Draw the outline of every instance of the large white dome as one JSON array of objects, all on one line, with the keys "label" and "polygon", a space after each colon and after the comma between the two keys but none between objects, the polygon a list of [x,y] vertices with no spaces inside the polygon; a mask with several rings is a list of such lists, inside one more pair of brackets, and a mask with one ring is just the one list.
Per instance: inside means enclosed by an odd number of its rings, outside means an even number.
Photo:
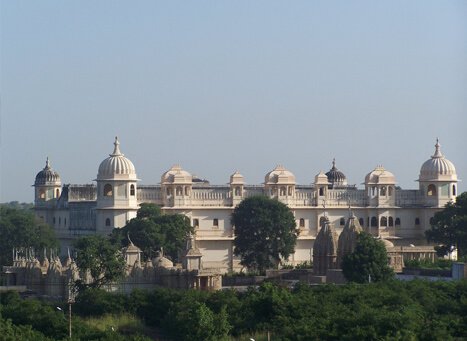
[{"label": "large white dome", "polygon": [[114,179],[133,180],[137,180],[135,168],[132,162],[121,153],[119,146],[119,142],[116,136],[114,144],[114,150],[112,154],[109,154],[109,157],[102,161],[99,167],[98,171],[97,180]]},{"label": "large white dome", "polygon": [[420,170],[419,181],[450,181],[452,180],[457,181],[457,176],[455,167],[453,163],[444,157],[445,156],[441,153],[440,146],[438,138],[435,147],[435,152],[433,156],[428,160],[424,162]]}]

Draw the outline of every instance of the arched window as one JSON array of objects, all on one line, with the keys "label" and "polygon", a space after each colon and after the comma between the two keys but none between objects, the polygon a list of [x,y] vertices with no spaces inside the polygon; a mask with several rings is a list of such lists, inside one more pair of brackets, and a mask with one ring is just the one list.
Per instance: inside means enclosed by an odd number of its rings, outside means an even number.
[{"label": "arched window", "polygon": [[235,187],[235,194],[236,196],[240,196],[241,195],[241,191],[239,186]]},{"label": "arched window", "polygon": [[364,219],[363,218],[359,218],[359,224],[362,226],[360,227],[364,227]]},{"label": "arched window", "polygon": [[130,186],[130,196],[135,196],[135,187],[132,183]]},{"label": "arched window", "polygon": [[345,218],[340,218],[340,223],[339,221],[340,225],[340,226],[344,226],[345,224]]},{"label": "arched window", "polygon": [[284,186],[280,188],[280,194],[281,196],[285,196],[286,194],[286,189]]},{"label": "arched window", "polygon": [[393,195],[393,188],[394,187],[390,186],[388,188],[388,195],[391,196]]},{"label": "arched window", "polygon": [[198,228],[199,226],[199,219],[193,219],[193,226],[194,228]]},{"label": "arched window", "polygon": [[113,191],[112,186],[111,184],[105,184],[104,186],[104,190],[103,195],[109,197],[111,197],[113,195]]},{"label": "arched window", "polygon": [[380,220],[380,226],[387,227],[387,218],[385,217],[381,217]]},{"label": "arched window", "polygon": [[420,225],[420,220],[417,216],[417,218],[415,218],[415,225]]},{"label": "arched window", "polygon": [[371,220],[371,227],[377,227],[377,225],[378,221],[376,217],[372,217]]},{"label": "arched window", "polygon": [[56,189],[56,198],[58,198],[60,193],[59,189]]},{"label": "arched window", "polygon": [[389,227],[393,227],[394,226],[394,222],[393,217],[389,217],[388,220],[388,225]]},{"label": "arched window", "polygon": [[386,187],[384,186],[382,187],[381,187],[380,191],[380,195],[382,196],[386,196]]},{"label": "arched window", "polygon": [[214,227],[218,227],[219,226],[219,222],[217,218],[213,219],[213,225]]},{"label": "arched window", "polygon": [[301,228],[305,227],[305,220],[302,218],[300,218],[299,223],[299,227],[303,227]]},{"label": "arched window", "polygon": [[395,222],[395,226],[400,226],[401,225],[401,221],[399,217],[396,217]]},{"label": "arched window", "polygon": [[176,189],[176,194],[177,196],[181,196],[183,193],[182,188],[181,186],[177,186]]},{"label": "arched window", "polygon": [[430,196],[436,196],[436,186],[434,184],[430,184],[427,189],[427,195]]},{"label": "arched window", "polygon": [[321,187],[319,189],[319,196],[323,196],[324,194],[324,189],[325,188]]},{"label": "arched window", "polygon": [[454,185],[452,185],[452,192],[453,196],[456,196],[456,186]]},{"label": "arched window", "polygon": [[110,218],[107,218],[105,222],[105,226],[110,226],[111,224]]}]

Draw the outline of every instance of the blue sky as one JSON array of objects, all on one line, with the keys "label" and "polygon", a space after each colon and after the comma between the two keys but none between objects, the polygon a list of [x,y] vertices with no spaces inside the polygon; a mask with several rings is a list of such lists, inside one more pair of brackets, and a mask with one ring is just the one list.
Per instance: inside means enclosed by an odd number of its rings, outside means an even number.
[{"label": "blue sky", "polygon": [[467,168],[467,3],[463,1],[173,1],[0,1],[0,62],[1,136],[0,201],[32,201],[34,176],[44,166],[46,156],[50,157],[53,168],[59,172],[63,183],[91,183],[95,178],[99,164],[112,151],[114,135],[119,135],[122,150],[134,163],[142,184],[158,184],[162,173],[175,163],[214,184],[225,184],[234,170],[239,170],[250,184],[261,183],[269,170],[280,164],[294,172],[300,184],[310,184],[320,170],[329,170],[333,157],[351,184],[361,184],[366,174],[380,163],[392,171],[403,188],[416,188],[420,165],[433,154],[436,136],[440,138],[443,153],[456,165],[461,190],[466,190]]}]

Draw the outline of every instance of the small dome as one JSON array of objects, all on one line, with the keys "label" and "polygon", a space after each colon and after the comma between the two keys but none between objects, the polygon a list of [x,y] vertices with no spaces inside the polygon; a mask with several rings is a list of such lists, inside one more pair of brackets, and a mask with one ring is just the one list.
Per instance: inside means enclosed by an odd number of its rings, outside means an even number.
[{"label": "small dome", "polygon": [[328,178],[328,182],[333,186],[343,186],[347,185],[347,181],[346,177],[343,172],[342,172],[336,168],[335,163],[335,159],[333,159],[332,166],[332,168],[325,174]]},{"label": "small dome", "polygon": [[455,167],[451,161],[447,160],[441,152],[438,138],[435,147],[435,152],[433,156],[428,160],[424,162],[421,168],[419,177],[419,181],[434,181],[432,180],[450,181],[452,180],[457,181],[457,176]]},{"label": "small dome", "polygon": [[265,179],[265,184],[295,184],[295,178],[294,174],[286,169],[281,165],[278,165],[271,171],[266,174]]},{"label": "small dome", "polygon": [[109,154],[109,157],[102,161],[99,167],[98,171],[97,180],[114,179],[137,180],[136,172],[133,163],[122,154],[119,147],[119,142],[117,137],[115,137],[114,150],[112,154]]},{"label": "small dome", "polygon": [[163,256],[163,252],[159,252],[155,258],[153,259],[153,263],[154,267],[171,268],[173,267],[173,262],[167,258]]},{"label": "small dome", "polygon": [[394,174],[388,171],[381,165],[379,165],[371,172],[366,175],[365,180],[365,184],[395,184],[396,182]]},{"label": "small dome", "polygon": [[47,156],[46,162],[46,166],[39,172],[37,174],[35,178],[35,182],[34,184],[35,186],[46,185],[60,185],[61,183],[60,177],[58,173],[51,168],[50,163],[48,158]]},{"label": "small dome", "polygon": [[193,176],[188,172],[182,169],[180,165],[174,165],[167,171],[161,176],[161,183],[164,184],[171,184],[175,183],[180,184],[191,184],[193,180]]},{"label": "small dome", "polygon": [[238,172],[240,171],[236,171],[235,173],[230,176],[230,184],[244,184],[244,179],[243,175]]}]

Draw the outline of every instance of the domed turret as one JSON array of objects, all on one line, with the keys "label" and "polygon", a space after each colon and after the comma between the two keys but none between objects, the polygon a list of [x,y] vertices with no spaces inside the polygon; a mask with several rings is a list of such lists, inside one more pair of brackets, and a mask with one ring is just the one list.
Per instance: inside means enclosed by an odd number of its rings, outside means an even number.
[{"label": "domed turret", "polygon": [[394,174],[385,169],[382,165],[378,165],[375,169],[366,175],[365,180],[365,186],[369,200],[369,206],[395,206],[395,188],[396,180]]},{"label": "domed turret", "polygon": [[164,206],[170,206],[168,207],[179,206],[183,206],[189,203],[189,199],[192,191],[193,183],[193,176],[188,172],[182,169],[181,165],[174,165],[167,171],[161,176],[161,188],[163,195]]},{"label": "domed turret", "polygon": [[97,182],[97,228],[99,232],[108,233],[115,227],[122,227],[130,220],[135,217],[138,208],[137,199],[137,177],[134,164],[120,151],[118,138],[115,137],[113,152],[104,160],[100,164],[96,180]]},{"label": "domed turret", "polygon": [[[35,197],[36,213],[40,216],[45,217],[43,212],[41,213],[37,211],[37,207],[48,207],[54,203],[56,199],[58,199],[60,195],[61,181],[59,174],[51,168],[50,162],[47,156],[45,167],[41,171],[37,173],[34,184],[35,190]],[[49,221],[46,217],[44,221]]]},{"label": "domed turret", "polygon": [[35,186],[46,185],[53,185],[60,184],[61,180],[59,174],[51,168],[49,159],[47,156],[45,167],[39,172],[37,174],[35,178],[35,182],[34,184]]},{"label": "domed turret", "polygon": [[435,145],[435,152],[430,159],[424,162],[420,170],[419,181],[457,181],[457,176],[455,167],[453,163],[447,159],[445,157],[441,152],[439,141],[438,138]]},{"label": "domed turret", "polygon": [[420,170],[419,180],[420,188],[424,198],[424,205],[441,207],[451,200],[455,201],[457,193],[457,174],[454,164],[445,157],[441,152],[439,141],[437,138],[435,146],[435,152],[430,159],[424,162]]},{"label": "domed turret", "polygon": [[296,182],[294,174],[286,169],[282,165],[278,165],[271,171],[266,174],[265,179],[265,189],[267,194],[271,197],[275,198],[279,198],[282,203],[288,204],[290,199],[292,199],[295,195],[295,186]]},{"label": "domed turret", "polygon": [[336,168],[335,159],[333,159],[332,166],[332,168],[325,174],[327,177],[329,184],[330,188],[334,187],[345,186],[347,185],[347,181],[346,177],[343,172],[342,172]]},{"label": "domed turret", "polygon": [[137,179],[136,172],[135,168],[132,162],[121,153],[119,146],[120,144],[117,137],[115,137],[114,150],[112,154],[109,154],[109,157],[102,161],[99,167],[98,171],[97,180],[116,179],[122,179],[135,180]]}]

